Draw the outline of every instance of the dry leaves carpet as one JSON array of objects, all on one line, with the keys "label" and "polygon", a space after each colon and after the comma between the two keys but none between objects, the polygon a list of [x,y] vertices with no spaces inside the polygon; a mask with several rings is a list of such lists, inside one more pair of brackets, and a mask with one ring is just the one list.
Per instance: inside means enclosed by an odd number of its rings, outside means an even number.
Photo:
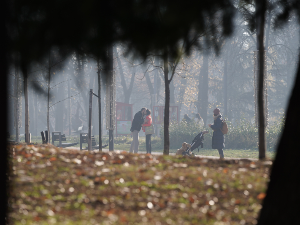
[{"label": "dry leaves carpet", "polygon": [[56,148],[52,146],[14,145],[8,147],[11,153],[10,160],[10,181],[9,220],[11,224],[153,224],[157,225],[168,224],[212,224],[216,225],[255,224],[264,197],[270,169],[272,163],[268,161],[262,162],[246,160],[226,160],[222,161],[213,159],[189,158],[178,156],[157,156],[141,154],[130,154],[126,152],[91,152]]}]

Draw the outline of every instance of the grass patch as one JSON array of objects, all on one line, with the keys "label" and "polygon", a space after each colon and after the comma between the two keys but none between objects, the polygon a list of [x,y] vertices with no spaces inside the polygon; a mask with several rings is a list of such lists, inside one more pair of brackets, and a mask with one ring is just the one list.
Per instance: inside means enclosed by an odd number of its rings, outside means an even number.
[{"label": "grass patch", "polygon": [[[256,149],[224,149],[224,154],[226,158],[252,158],[257,159],[258,157],[258,150]],[[214,149],[210,149],[202,148],[204,149],[199,148],[199,153],[197,149],[193,151],[195,155],[206,156],[214,156],[219,157],[218,150]],[[130,148],[130,144],[115,144],[115,149],[129,151]],[[139,152],[146,152],[146,147],[144,142],[140,140]],[[274,159],[276,152],[272,151],[266,151],[266,154],[267,158]],[[163,149],[159,147],[160,148],[152,148],[152,152],[163,152]],[[170,149],[170,153],[176,153],[178,149]]]},{"label": "grass patch", "polygon": [[158,156],[142,154],[130,154],[126,152],[93,152],[61,149],[50,146],[33,146],[19,145],[8,147],[11,153],[10,160],[10,208],[9,219],[12,224],[168,224],[253,224],[261,208],[261,202],[264,197],[270,169],[271,161],[262,162],[247,160],[221,160],[198,158],[187,158],[180,156]]},{"label": "grass patch", "polygon": [[[225,157],[234,158],[258,158],[258,149],[224,149],[224,153]],[[115,137],[114,141],[114,145],[115,149],[120,150],[129,151],[132,139],[131,137],[127,136],[118,136],[120,137]],[[210,149],[211,143],[206,143],[203,149],[200,148],[198,153],[198,149],[194,150],[195,155],[210,156],[219,156],[217,149]],[[163,152],[162,146],[161,139],[157,137],[152,137],[152,152]],[[72,147],[80,148],[79,140],[79,136],[72,136],[67,138],[66,142],[70,143],[74,143],[78,142],[78,144]],[[139,139],[140,144],[139,147],[139,152],[146,152],[145,136],[141,136]],[[276,152],[269,148],[266,153],[267,157],[273,159],[275,156]],[[32,139],[32,143],[41,144],[41,138],[35,135]],[[176,153],[177,149],[181,147],[181,144],[176,148],[171,148],[169,153]],[[103,144],[108,144],[108,137],[103,135]],[[99,136],[96,135],[95,137],[97,145],[99,142]],[[83,149],[87,148],[87,144],[83,144]],[[58,145],[58,142],[54,143]],[[211,140],[207,137],[205,138]]]}]

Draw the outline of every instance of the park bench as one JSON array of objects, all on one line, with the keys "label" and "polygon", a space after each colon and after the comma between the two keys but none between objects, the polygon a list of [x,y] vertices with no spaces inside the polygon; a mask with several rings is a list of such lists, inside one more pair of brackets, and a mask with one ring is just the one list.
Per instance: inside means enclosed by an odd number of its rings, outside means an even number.
[{"label": "park bench", "polygon": [[53,146],[55,141],[59,141],[59,145],[56,147],[68,147],[73,146],[79,144],[77,143],[62,143],[62,141],[66,141],[66,139],[65,134],[61,134],[61,132],[59,131],[54,131],[56,132],[52,132],[52,145],[53,143]]},{"label": "park bench", "polygon": [[[52,145],[53,143],[53,146],[55,141],[59,141],[59,143],[57,147],[68,147],[73,146],[79,144],[77,143],[62,143],[62,141],[66,141],[66,139],[65,134],[61,134],[61,132],[59,131],[54,131],[56,132],[52,132]],[[48,142],[48,132],[47,129],[44,133],[44,131],[41,132],[42,142],[43,144],[47,144]]]},{"label": "park bench", "polygon": [[[84,143],[88,143],[88,133],[80,133],[80,150],[82,150],[82,144]],[[94,137],[93,134],[91,138],[92,140],[92,148],[96,148],[96,142]]]},{"label": "park bench", "polygon": [[66,141],[66,139],[65,134],[61,134],[61,132],[57,131],[53,132],[52,133],[52,145],[53,143],[53,146],[55,141],[59,141],[59,143],[58,147],[62,147],[61,144],[62,146],[62,141]]},{"label": "park bench", "polygon": [[55,141],[59,141],[59,143],[58,147],[68,147],[73,146],[79,144],[77,143],[62,143],[62,141],[66,141],[66,139],[65,134],[61,134],[61,132],[57,131],[53,132],[52,133],[52,145],[53,143],[53,146]]}]

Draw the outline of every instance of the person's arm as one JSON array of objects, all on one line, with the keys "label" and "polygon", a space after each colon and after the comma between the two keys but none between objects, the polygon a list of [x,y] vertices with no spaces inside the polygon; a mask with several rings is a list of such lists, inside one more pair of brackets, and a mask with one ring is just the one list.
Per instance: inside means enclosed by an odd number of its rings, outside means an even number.
[{"label": "person's arm", "polygon": [[131,125],[130,131],[133,132],[133,127]]},{"label": "person's arm", "polygon": [[148,116],[146,118],[147,122],[144,123],[143,126],[144,127],[150,126],[152,123],[152,118]]},{"label": "person's arm", "polygon": [[219,118],[215,120],[214,125],[213,123],[210,127],[214,130],[220,129],[222,125],[222,123],[220,119]]}]

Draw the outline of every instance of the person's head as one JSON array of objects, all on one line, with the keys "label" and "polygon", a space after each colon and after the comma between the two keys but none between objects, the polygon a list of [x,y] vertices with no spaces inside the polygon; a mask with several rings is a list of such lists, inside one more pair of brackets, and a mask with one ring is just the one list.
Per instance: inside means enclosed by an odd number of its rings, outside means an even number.
[{"label": "person's head", "polygon": [[216,116],[220,114],[220,109],[219,108],[215,108],[213,111],[215,117]]},{"label": "person's head", "polygon": [[147,117],[149,115],[151,115],[151,110],[147,109],[146,108],[146,113]]},{"label": "person's head", "polygon": [[146,108],[142,108],[141,111],[144,116],[145,114],[147,109]]},{"label": "person's head", "polygon": [[195,118],[199,119],[200,121],[202,119],[199,113],[198,112],[195,116]]}]

